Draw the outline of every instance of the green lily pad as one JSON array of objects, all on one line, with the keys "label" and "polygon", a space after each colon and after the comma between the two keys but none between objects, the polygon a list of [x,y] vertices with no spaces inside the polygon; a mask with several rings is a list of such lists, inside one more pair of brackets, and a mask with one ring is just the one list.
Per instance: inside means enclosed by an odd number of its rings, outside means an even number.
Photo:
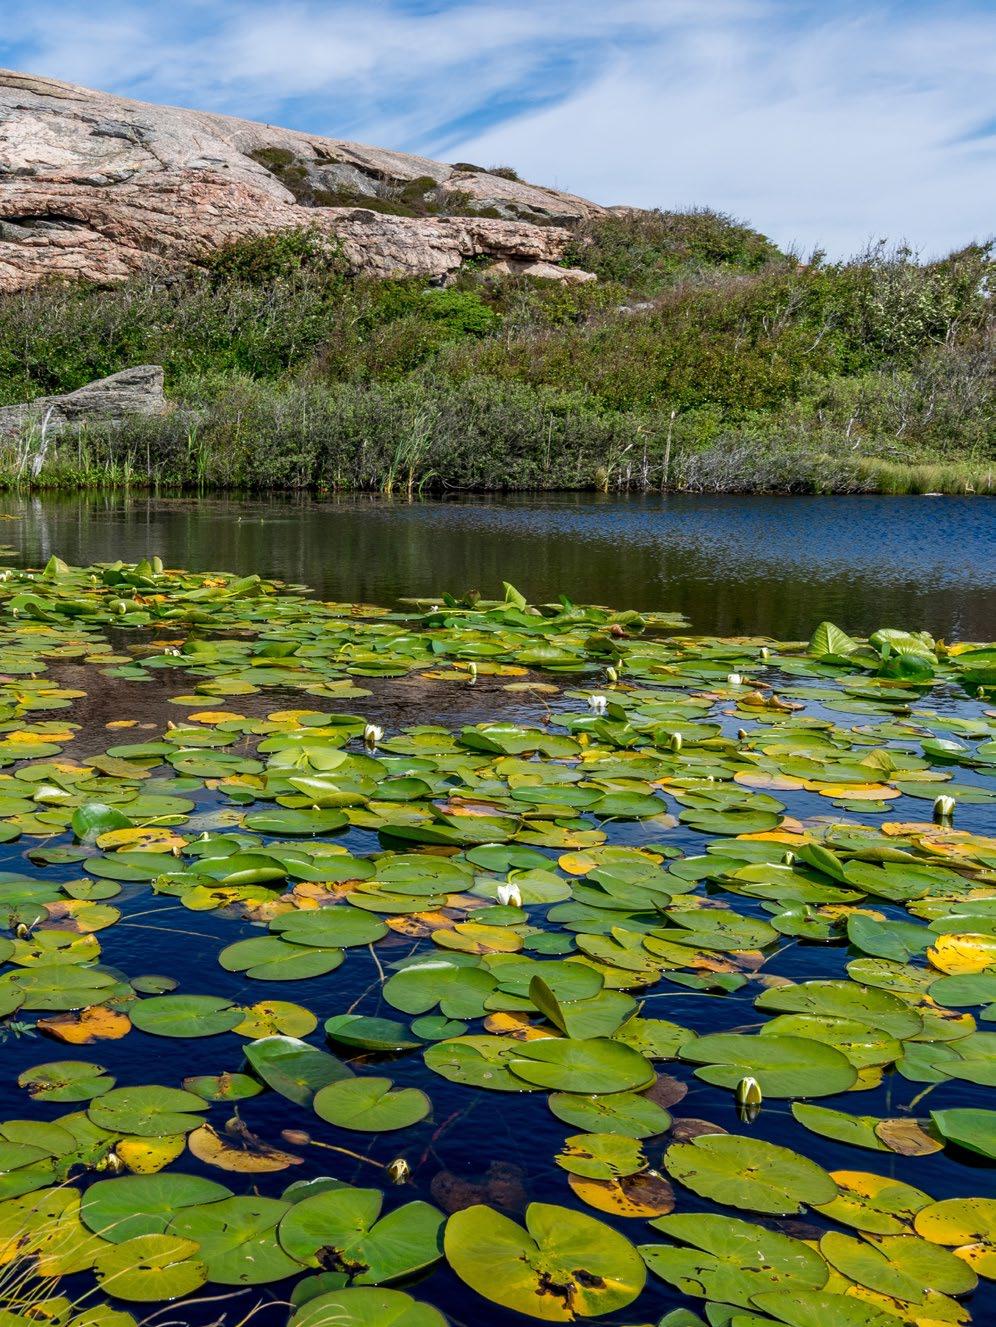
[{"label": "green lily pad", "polygon": [[410,1037],[404,1025],[393,1020],[350,1014],[340,1014],[326,1020],[323,1028],[330,1039],[346,1046],[383,1052],[397,1052],[420,1047],[422,1043]]},{"label": "green lily pad", "polygon": [[340,1127],[368,1132],[381,1132],[405,1128],[424,1118],[431,1109],[431,1102],[423,1092],[414,1088],[394,1089],[390,1079],[375,1077],[357,1077],[332,1083],[318,1091],[312,1103],[314,1111],[323,1119]]},{"label": "green lily pad", "polygon": [[279,1223],[278,1234],[283,1250],[300,1263],[346,1273],[356,1285],[377,1285],[407,1276],[433,1264],[442,1256],[443,1214],[427,1203],[415,1200],[380,1218],[383,1196],[380,1191],[346,1186],[319,1193],[295,1203]]},{"label": "green lily pad", "polygon": [[632,1092],[621,1092],[609,1095],[582,1095],[564,1092],[554,1092],[548,1098],[549,1108],[556,1117],[566,1123],[593,1133],[614,1133],[637,1139],[651,1138],[665,1132],[671,1127],[671,1115],[649,1098]]},{"label": "green lily pad", "polygon": [[157,1085],[116,1088],[91,1103],[87,1113],[92,1122],[111,1132],[136,1135],[140,1137],[160,1137],[190,1132],[202,1123],[197,1114],[207,1109],[207,1103],[203,1098],[185,1090]]},{"label": "green lily pad", "polygon": [[161,1234],[140,1235],[126,1243],[111,1246],[97,1255],[94,1264],[101,1287],[117,1298],[132,1301],[145,1302],[174,1300],[191,1293],[208,1280],[206,1264],[194,1258],[199,1246],[194,1241]]},{"label": "green lily pad", "polygon": [[802,1241],[758,1225],[730,1217],[700,1213],[666,1215],[649,1222],[653,1227],[686,1246],[652,1244],[640,1246],[640,1252],[651,1271],[684,1293],[752,1309],[755,1294],[788,1286],[820,1289],[827,1282],[828,1270],[822,1256]]},{"label": "green lily pad", "polygon": [[604,1038],[577,1040],[566,1038],[549,1038],[521,1043],[518,1057],[510,1060],[508,1066],[513,1074],[531,1084],[556,1090],[586,1094],[634,1091],[648,1087],[656,1077],[648,1060],[625,1044]]},{"label": "green lily pad", "polygon": [[476,1205],[457,1212],[447,1222],[445,1238],[446,1259],[455,1273],[482,1297],[509,1310],[550,1321],[566,1321],[609,1314],[632,1303],[644,1288],[646,1273],[642,1260],[630,1242],[599,1220],[572,1210],[550,1204],[531,1203],[525,1213],[525,1228],[488,1207]]},{"label": "green lily pad", "polygon": [[697,1194],[731,1206],[776,1215],[787,1215],[802,1212],[804,1205],[828,1204],[838,1191],[832,1178],[814,1162],[785,1148],[758,1139],[725,1135],[706,1134],[669,1147],[664,1156],[664,1164],[669,1174]]},{"label": "green lily pad", "polygon": [[236,1196],[191,1207],[175,1216],[166,1233],[193,1241],[199,1246],[198,1258],[206,1264],[210,1281],[224,1285],[259,1285],[283,1279],[301,1271],[301,1264],[285,1252],[277,1241],[277,1226],[292,1204],[271,1198],[252,1196]]},{"label": "green lily pad", "polygon": [[114,1087],[115,1080],[101,1066],[83,1061],[60,1061],[43,1064],[22,1072],[17,1078],[18,1086],[25,1088],[34,1099],[57,1102],[76,1102],[87,1101],[105,1094]]},{"label": "green lily pad", "polygon": [[211,996],[185,995],[163,995],[145,998],[129,1006],[129,1017],[136,1028],[156,1036],[187,1039],[213,1036],[232,1029],[241,1021],[244,1012],[225,999]]},{"label": "green lily pad", "polygon": [[244,1047],[245,1057],[255,1074],[269,1087],[299,1105],[310,1106],[317,1092],[329,1085],[352,1077],[352,1071],[334,1056],[293,1037],[278,1035],[253,1041]]},{"label": "green lily pad", "polygon": [[196,1176],[168,1172],[159,1174],[123,1176],[91,1184],[82,1195],[80,1218],[89,1229],[114,1244],[121,1244],[137,1236],[165,1232],[171,1221],[181,1209],[196,1208],[230,1198],[232,1191],[217,1182]]},{"label": "green lily pad", "polygon": [[954,1108],[931,1112],[931,1118],[935,1127],[945,1140],[991,1160],[996,1160],[996,1111],[970,1108]]},{"label": "green lily pad", "polygon": [[349,1288],[318,1295],[301,1306],[290,1320],[289,1327],[447,1327],[446,1319],[432,1306],[417,1301],[408,1295],[398,1291],[363,1288]]},{"label": "green lily pad", "polygon": [[855,1068],[840,1051],[807,1037],[719,1033],[703,1036],[687,1042],[679,1049],[682,1058],[705,1066],[696,1070],[696,1076],[707,1082],[734,1089],[743,1077],[751,1076],[757,1079],[764,1095],[774,1097],[794,1097],[832,1095],[852,1087],[857,1077]]},{"label": "green lily pad", "polygon": [[306,979],[327,974],[340,966],[344,958],[343,950],[336,948],[320,948],[288,943],[276,935],[266,935],[238,941],[226,947],[219,956],[219,963],[226,971],[238,971],[253,979],[273,981],[289,981]]}]

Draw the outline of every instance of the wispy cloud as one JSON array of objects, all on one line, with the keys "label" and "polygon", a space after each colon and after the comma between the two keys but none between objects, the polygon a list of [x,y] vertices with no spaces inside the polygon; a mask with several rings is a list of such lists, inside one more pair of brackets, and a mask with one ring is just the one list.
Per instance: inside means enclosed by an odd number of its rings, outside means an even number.
[{"label": "wispy cloud", "polygon": [[967,0],[868,0],[864,3],[800,0],[482,0],[178,0],[165,7],[133,0],[6,0],[0,61],[128,95],[197,106],[454,159],[513,163],[523,175],[607,201],[669,206],[708,204],[745,216],[782,242],[847,252],[881,236],[906,239],[929,253],[996,230],[996,17],[989,6]]}]

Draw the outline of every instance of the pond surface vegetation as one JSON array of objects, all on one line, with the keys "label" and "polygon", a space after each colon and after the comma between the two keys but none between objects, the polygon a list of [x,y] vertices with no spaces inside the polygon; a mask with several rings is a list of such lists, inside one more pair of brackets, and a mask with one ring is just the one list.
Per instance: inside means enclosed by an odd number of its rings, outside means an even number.
[{"label": "pond surface vegetation", "polygon": [[0,1103],[0,1304],[3,1327],[40,1321],[84,1327],[255,1322],[267,1327],[406,1327],[578,1320],[691,1327],[907,1327],[992,1321],[996,1270],[996,1032],[996,646],[987,642],[987,505],[861,499],[788,503],[667,503],[195,504],[121,500],[6,504],[9,554],[0,582],[0,1012],[7,1068]]}]

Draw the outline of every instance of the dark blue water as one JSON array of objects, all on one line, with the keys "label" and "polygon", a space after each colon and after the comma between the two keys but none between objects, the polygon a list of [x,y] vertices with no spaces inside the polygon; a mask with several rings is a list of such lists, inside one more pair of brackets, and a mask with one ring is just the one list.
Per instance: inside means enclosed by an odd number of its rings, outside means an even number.
[{"label": "dark blue water", "polygon": [[[803,638],[825,617],[858,634],[891,624],[950,638],[996,638],[996,503],[986,499],[685,497],[621,500],[572,496],[394,504],[379,500],[237,502],[127,498],[2,499],[0,537],[21,564],[37,565],[54,553],[77,564],[158,553],[171,565],[253,572],[311,584],[323,598],[391,604],[399,597],[473,588],[492,593],[507,578],[535,601],[565,592],[577,600],[684,612],[697,633]],[[522,1199],[575,1204],[563,1173],[552,1161],[570,1130],[549,1113],[544,1093],[505,1096],[459,1087],[427,1071],[418,1052],[379,1061],[399,1086],[420,1085],[434,1102],[431,1119],[395,1135],[347,1135],[270,1091],[238,1107],[249,1128],[278,1146],[283,1128],[307,1129],[316,1140],[345,1146],[383,1163],[403,1155],[413,1167],[413,1183],[387,1193],[386,1210],[417,1197],[437,1201],[441,1174],[475,1185],[496,1161],[509,1167]],[[223,972],[216,960],[222,947],[261,930],[231,916],[186,910],[172,897],[153,898],[146,886],[129,885],[112,901],[125,915],[102,934],[103,960],[133,977],[154,971],[182,979],[181,989],[250,1003],[263,997],[293,1000],[324,1018],[346,1010],[397,1017],[381,1003],[379,974],[367,950],[351,951],[342,967],[326,977],[276,986]],[[242,1039],[231,1033],[187,1043],[134,1032],[123,1039],[77,1050],[41,1040],[7,1041],[0,1117],[54,1118],[72,1108],[28,1101],[14,1083],[20,1070],[59,1057],[96,1059],[123,1083],[179,1083],[184,1076],[240,1068]],[[786,1102],[767,1102],[752,1130],[757,1136],[797,1148],[829,1169],[869,1170],[914,1184],[935,1197],[993,1194],[993,1170],[963,1151],[910,1159],[843,1146],[806,1131],[793,1121]],[[482,718],[505,693],[436,687],[428,717],[400,684],[384,683],[360,707],[392,728],[429,719],[453,725]],[[702,1031],[755,1026],[754,986],[732,995],[705,995],[663,983],[650,992],[645,1012]],[[356,1183],[385,1188],[383,1170],[315,1147],[293,1147],[304,1163],[280,1174],[244,1178],[204,1166],[187,1153],[173,1167],[274,1196],[293,1180],[328,1174]],[[524,1319],[481,1301],[441,1263],[406,1290],[445,1311],[453,1324],[521,1325]],[[236,1323],[260,1300],[269,1302],[252,1322],[267,1327],[285,1323],[287,1282],[218,1302],[180,1305],[156,1322]],[[764,970],[794,979],[842,975],[847,948],[788,942]],[[741,1134],[731,1096],[697,1081],[689,1064],[661,1067],[690,1086],[673,1115],[702,1118]],[[888,1072],[880,1089],[819,1100],[822,1105],[873,1115],[899,1115],[924,1088]],[[93,697],[102,717],[177,717],[164,702],[166,677],[137,691]],[[702,1307],[652,1277],[637,1304],[600,1322],[653,1322],[674,1306]],[[986,1089],[952,1081],[933,1089],[919,1109],[988,1104]],[[794,815],[827,814],[828,802],[814,794],[781,795]],[[25,841],[0,847],[0,870],[30,871]],[[983,1283],[970,1302],[975,1323],[996,1321],[991,1287]],[[398,935],[376,945],[384,965],[409,954],[417,942]],[[961,827],[996,833],[991,809],[965,806]],[[655,1238],[646,1224],[594,1213],[639,1243]],[[720,1210],[750,1220],[751,1213],[720,1209],[679,1188],[677,1211]],[[295,700],[272,694],[239,700],[239,709],[266,712]],[[890,805],[888,819],[921,819],[925,805],[903,797]],[[379,848],[375,835],[354,830],[339,839],[358,854]],[[674,837],[686,852],[700,851],[705,837],[683,828]],[[100,723],[91,747],[82,733],[76,750],[102,749],[110,739]],[[808,1216],[794,1232],[817,1237],[826,1223]],[[207,1117],[220,1128],[233,1109],[220,1104]],[[651,1164],[659,1164],[665,1139],[646,1144]],[[867,722],[867,716],[836,715],[838,723]],[[619,837],[638,842],[642,831],[634,825]],[[169,691],[183,690],[183,677],[170,675]],[[46,871],[74,879],[76,867]]]},{"label": "dark blue water", "polygon": [[948,639],[996,637],[996,500],[988,498],[691,496],[619,498],[572,494],[441,500],[404,504],[373,497],[252,502],[112,496],[0,498],[0,537],[28,564],[43,562],[54,552],[78,564],[158,553],[171,565],[253,572],[308,583],[324,598],[390,604],[399,596],[479,589],[488,595],[509,579],[535,602],[566,593],[579,602],[684,612],[697,632],[726,635],[764,633],[783,639],[807,637],[815,624],[826,617],[862,635],[884,624],[926,630]]}]

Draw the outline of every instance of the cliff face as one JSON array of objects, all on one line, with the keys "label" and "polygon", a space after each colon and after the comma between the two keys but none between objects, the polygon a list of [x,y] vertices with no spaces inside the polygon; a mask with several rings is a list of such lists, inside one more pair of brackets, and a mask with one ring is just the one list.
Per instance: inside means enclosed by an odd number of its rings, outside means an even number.
[{"label": "cliff face", "polygon": [[356,270],[382,276],[447,276],[468,258],[491,257],[516,269],[585,280],[586,274],[548,267],[561,259],[569,236],[563,225],[604,210],[583,199],[495,174],[467,164],[446,165],[428,159],[202,112],[130,101],[49,79],[0,69],[0,290],[15,290],[49,277],[78,276],[102,282],[120,280],[154,259],[181,266],[236,238],[310,225],[337,235]]}]

